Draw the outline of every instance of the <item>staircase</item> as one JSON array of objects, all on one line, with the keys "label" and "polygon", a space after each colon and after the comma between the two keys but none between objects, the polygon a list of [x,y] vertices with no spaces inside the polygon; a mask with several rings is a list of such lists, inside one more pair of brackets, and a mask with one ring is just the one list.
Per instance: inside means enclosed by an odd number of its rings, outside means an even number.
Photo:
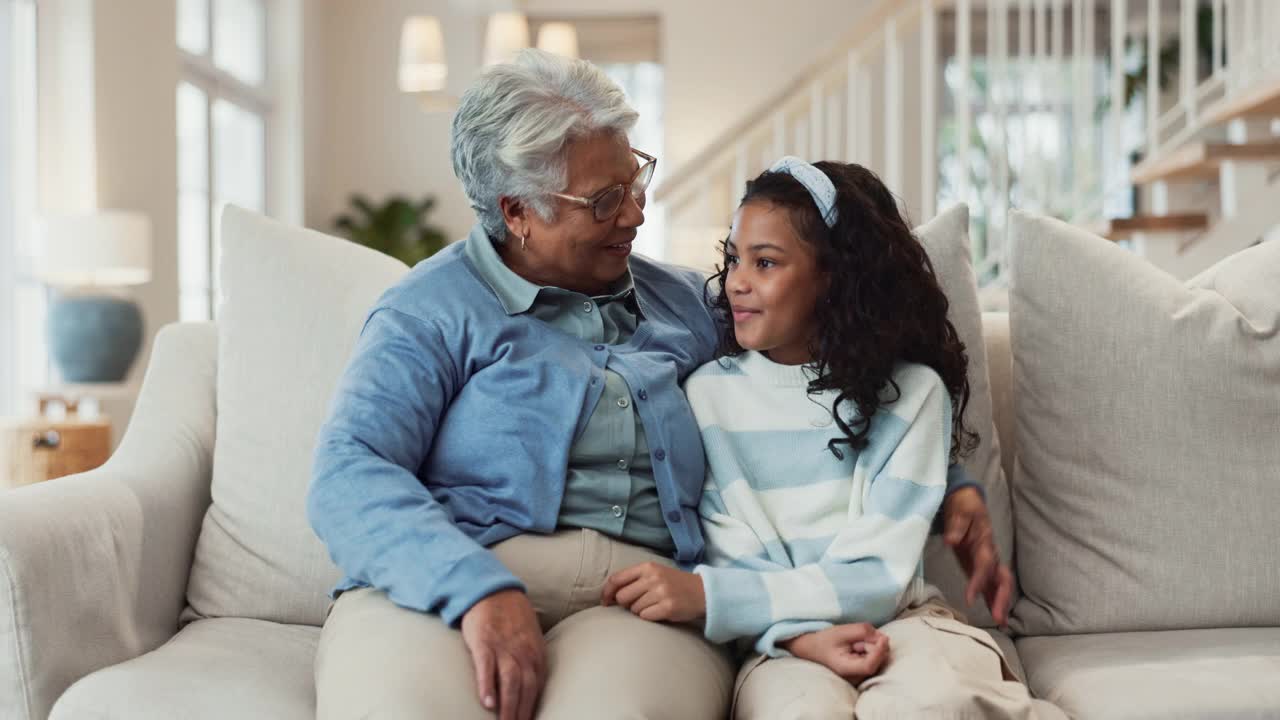
[{"label": "staircase", "polygon": [[667,213],[667,260],[706,269],[718,262],[714,244],[723,238],[745,183],[783,154],[858,162],[879,173],[915,223],[931,218],[937,209],[961,201],[970,204],[975,263],[981,284],[998,288],[1007,282],[1007,214],[1013,207],[1054,215],[1118,241],[1179,277],[1189,277],[1222,257],[1280,231],[1280,0],[880,0],[865,13],[843,41],[674,173],[655,190],[654,199]]}]

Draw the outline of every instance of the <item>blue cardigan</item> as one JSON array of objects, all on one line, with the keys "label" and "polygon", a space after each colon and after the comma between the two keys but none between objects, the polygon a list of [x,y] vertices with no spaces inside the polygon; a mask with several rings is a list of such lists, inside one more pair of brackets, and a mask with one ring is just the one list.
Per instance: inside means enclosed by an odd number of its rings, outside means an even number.
[{"label": "blue cardigan", "polygon": [[[372,306],[318,436],[307,503],[308,520],[345,576],[332,595],[360,585],[381,588],[396,605],[437,614],[454,626],[475,602],[499,590],[524,586],[486,547],[523,532],[547,533],[555,530],[566,478],[569,451],[605,386],[605,367],[623,376],[634,394],[646,432],[663,517],[673,537],[678,563],[699,562],[704,549],[697,511],[704,479],[704,454],[697,425],[679,383],[715,355],[718,334],[704,295],[704,276],[634,255],[629,262],[644,320],[629,341],[618,345],[591,344],[525,314],[510,316],[467,258],[463,243],[455,243],[413,269]],[[464,242],[490,242],[478,226]]]}]

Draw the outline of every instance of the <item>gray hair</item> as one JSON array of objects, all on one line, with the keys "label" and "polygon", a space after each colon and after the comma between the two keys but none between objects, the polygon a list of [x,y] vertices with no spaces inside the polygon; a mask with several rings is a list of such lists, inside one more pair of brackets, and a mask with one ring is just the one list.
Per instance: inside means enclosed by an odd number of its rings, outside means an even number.
[{"label": "gray hair", "polygon": [[556,214],[547,194],[562,191],[567,185],[567,144],[577,138],[603,131],[627,135],[639,116],[627,103],[623,91],[597,67],[586,61],[569,59],[534,49],[520,51],[511,63],[492,66],[464,92],[452,123],[451,155],[455,174],[489,238],[505,243],[508,233],[498,200],[502,195],[518,199],[549,223]]}]

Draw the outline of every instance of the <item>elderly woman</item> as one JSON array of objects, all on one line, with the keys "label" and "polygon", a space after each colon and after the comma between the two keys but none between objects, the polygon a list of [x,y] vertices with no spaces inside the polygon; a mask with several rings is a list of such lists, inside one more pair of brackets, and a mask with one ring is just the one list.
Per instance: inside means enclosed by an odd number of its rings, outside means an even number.
[{"label": "elderly woman", "polygon": [[[704,458],[698,429],[679,382],[716,353],[717,333],[704,295],[704,277],[630,254],[656,160],[627,142],[636,117],[619,88],[591,64],[526,50],[513,64],[491,68],[465,93],[453,123],[452,155],[456,173],[480,220],[469,236],[416,267],[372,307],[319,437],[307,509],[311,523],[344,574],[322,632],[316,663],[318,717],[541,718],[630,717],[718,718],[727,713],[736,668],[726,651],[705,641],[697,628],[650,623],[600,599],[607,577],[637,563],[692,564],[704,551],[696,510],[704,480]],[[975,589],[1007,607],[1008,572],[997,567],[980,494],[968,487],[951,493],[944,512]]]}]

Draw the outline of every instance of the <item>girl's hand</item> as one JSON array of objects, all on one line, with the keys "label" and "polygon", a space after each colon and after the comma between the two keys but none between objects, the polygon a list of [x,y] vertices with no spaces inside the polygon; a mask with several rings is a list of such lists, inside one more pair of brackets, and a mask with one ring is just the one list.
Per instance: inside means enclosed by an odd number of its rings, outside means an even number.
[{"label": "girl's hand", "polygon": [[802,635],[782,643],[783,647],[797,657],[823,665],[839,676],[856,685],[879,672],[889,658],[889,637],[866,623],[838,625],[819,631]]},{"label": "girl's hand", "polygon": [[614,604],[622,606],[643,619],[651,621],[688,622],[702,618],[705,614],[705,595],[701,576],[686,572],[655,562],[646,562],[620,571],[609,577],[602,592],[602,604],[606,606]]},{"label": "girl's hand", "polygon": [[981,495],[975,488],[965,487],[954,492],[946,498],[943,508],[945,529],[944,540],[951,547],[969,579],[965,594],[966,604],[971,607],[979,593],[983,595],[997,624],[1006,630],[1014,583],[1014,578],[1008,566],[1001,563],[986,505]]}]

